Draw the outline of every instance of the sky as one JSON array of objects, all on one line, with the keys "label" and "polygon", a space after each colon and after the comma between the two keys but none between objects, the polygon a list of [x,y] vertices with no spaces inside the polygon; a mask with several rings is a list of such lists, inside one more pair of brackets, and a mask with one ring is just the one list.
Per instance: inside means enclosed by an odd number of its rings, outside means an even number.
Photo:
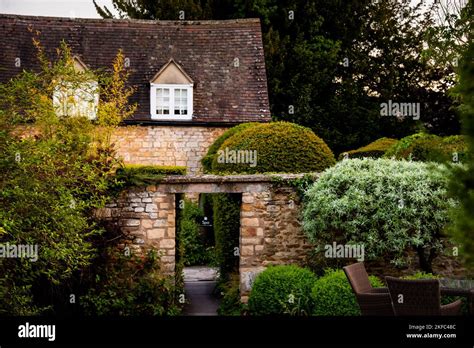
[{"label": "sky", "polygon": [[[96,11],[92,0],[10,0],[0,0],[0,13],[7,14],[33,15],[42,16],[64,17],[83,18],[100,18]],[[113,10],[112,0],[96,0],[98,5],[106,5],[109,9]]]},{"label": "sky", "polygon": [[[43,16],[63,17],[82,18],[101,18],[97,13],[92,0],[0,0],[0,13],[7,14],[32,15]],[[106,5],[114,14],[114,9],[112,5],[112,0],[95,0],[101,6]],[[461,0],[441,0],[442,2],[459,1]],[[424,0],[429,4],[435,0]],[[410,0],[414,3],[416,3],[420,0]]]}]

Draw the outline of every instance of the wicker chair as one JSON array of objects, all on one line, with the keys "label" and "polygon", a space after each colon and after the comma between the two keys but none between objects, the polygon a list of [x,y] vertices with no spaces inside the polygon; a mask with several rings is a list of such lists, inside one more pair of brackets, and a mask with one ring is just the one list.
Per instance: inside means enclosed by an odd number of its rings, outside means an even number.
[{"label": "wicker chair", "polygon": [[456,315],[460,314],[462,301],[458,300],[447,305],[441,305],[440,298],[441,300],[439,280],[435,279],[405,280],[387,276],[386,279],[392,301],[394,311],[396,316],[425,316]]},{"label": "wicker chair", "polygon": [[394,315],[390,296],[387,288],[373,288],[370,283],[369,278],[363,263],[357,263],[350,265],[343,268],[345,273],[354,292],[361,311],[362,315],[367,316],[392,316]]}]

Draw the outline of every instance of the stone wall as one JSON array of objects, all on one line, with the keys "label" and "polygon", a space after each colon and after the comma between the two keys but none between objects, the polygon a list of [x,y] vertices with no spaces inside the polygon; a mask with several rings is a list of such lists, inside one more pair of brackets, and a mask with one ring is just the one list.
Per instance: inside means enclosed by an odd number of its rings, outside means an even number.
[{"label": "stone wall", "polygon": [[102,218],[110,221],[119,228],[125,237],[126,244],[135,252],[139,253],[150,247],[156,249],[161,257],[162,267],[163,272],[170,275],[174,274],[175,268],[175,195],[157,192],[156,186],[150,186],[139,188],[133,188],[123,191],[114,203],[109,204],[97,213]]},{"label": "stone wall", "polygon": [[300,205],[299,198],[292,187],[273,187],[267,192],[246,192],[242,194],[240,238],[240,289],[243,302],[246,302],[255,277],[269,265],[292,264],[303,264],[311,246],[304,235],[299,221]]},{"label": "stone wall", "polygon": [[154,186],[126,189],[116,201],[100,211],[101,216],[112,221],[127,238],[132,248],[139,251],[150,247],[155,248],[162,257],[163,269],[166,274],[173,274],[175,270],[176,236],[175,226],[176,222],[175,202],[177,193],[187,194],[229,192],[242,194],[242,201],[240,221],[240,286],[242,301],[246,302],[255,277],[269,265],[304,263],[306,257],[311,247],[303,233],[299,220],[300,208],[299,198],[294,188],[274,184],[274,176],[288,179],[290,175],[247,175],[225,176],[203,175],[205,176],[172,176],[164,178]]},{"label": "stone wall", "polygon": [[136,164],[178,166],[187,166],[189,174],[197,174],[203,172],[200,161],[216,138],[222,134],[227,128],[221,127],[169,126],[124,126],[117,129],[112,138],[118,149],[118,154],[123,158],[125,163]]}]

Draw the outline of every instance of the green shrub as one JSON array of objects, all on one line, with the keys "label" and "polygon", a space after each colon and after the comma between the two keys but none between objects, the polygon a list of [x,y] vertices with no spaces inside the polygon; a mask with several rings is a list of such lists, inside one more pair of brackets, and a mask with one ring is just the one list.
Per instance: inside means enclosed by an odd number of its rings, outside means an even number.
[{"label": "green shrub", "polygon": [[116,173],[119,180],[123,181],[125,185],[134,186],[141,186],[155,183],[160,179],[167,175],[186,175],[186,167],[178,166],[169,166],[147,165],[128,164],[117,169]]},{"label": "green shrub", "polygon": [[307,191],[306,202],[303,212],[303,227],[306,234],[314,244],[321,246],[315,249],[321,252],[325,245],[335,242],[339,244],[363,244],[366,259],[376,259],[382,257],[390,257],[395,265],[405,265],[407,251],[411,249],[418,253],[421,269],[431,273],[431,262],[444,248],[443,231],[450,220],[448,211],[456,205],[456,201],[447,197],[447,179],[445,167],[440,164],[378,159],[351,159],[339,162],[336,166],[325,171],[317,182]]},{"label": "green shrub", "polygon": [[236,134],[246,129],[259,125],[260,123],[251,122],[249,123],[244,123],[231,128],[225,131],[221,136],[217,138],[209,148],[207,153],[201,160],[204,172],[208,173],[212,171],[212,163],[219,149],[224,142],[226,140]]},{"label": "green shrub", "polygon": [[[312,289],[311,295],[314,308],[313,313],[314,315],[323,316],[355,316],[360,315],[360,309],[353,291],[347,278],[343,270],[334,270],[328,269],[323,276],[316,280]],[[375,276],[369,276],[370,282],[373,287],[384,287],[383,283]]]},{"label": "green shrub", "polygon": [[[319,172],[331,166],[335,163],[334,155],[324,141],[318,137],[308,128],[286,122],[275,122],[248,128],[229,138],[222,144],[212,162],[212,171],[219,173],[248,173],[285,172],[290,173]],[[231,158],[232,153],[238,154],[238,150],[243,154],[256,155],[254,163],[249,163],[250,157],[246,158],[246,163],[229,163],[227,162],[239,162]],[[226,158],[226,154],[231,154]]]},{"label": "green shrub", "polygon": [[198,205],[188,200],[184,200],[184,204],[183,209],[179,211],[177,241],[182,248],[180,256],[183,260],[183,264],[186,266],[210,264],[212,258],[212,254],[215,250],[210,246],[206,245],[201,230],[200,223],[204,216],[203,212]]},{"label": "green shrub", "polygon": [[226,282],[219,287],[223,296],[220,302],[219,307],[217,313],[224,316],[240,316],[244,310],[244,306],[241,302],[239,285],[240,287],[239,275],[240,274],[236,273]]},{"label": "green shrub", "polygon": [[[458,98],[460,102],[459,110],[462,118],[462,130],[468,145],[469,151],[465,166],[460,166],[454,169],[451,177],[451,189],[452,195],[459,199],[460,203],[455,212],[455,222],[452,228],[451,233],[460,247],[460,255],[465,266],[472,271],[474,268],[474,238],[472,237],[474,229],[474,131],[474,66],[472,62],[474,59],[474,43],[471,38],[469,45],[464,52],[462,58],[459,71],[459,82],[451,92]],[[471,15],[474,7],[470,1]]]},{"label": "green shrub", "polygon": [[95,282],[87,293],[81,297],[80,303],[86,315],[97,316],[152,316],[175,315],[180,314],[180,308],[176,299],[179,292],[173,285],[174,281],[172,277],[166,277],[161,274],[159,261],[155,252],[151,251],[143,256],[133,256],[128,257],[123,253],[116,251],[109,251],[106,258],[98,265]]},{"label": "green shrub", "polygon": [[458,136],[440,137],[436,135],[421,133],[417,133],[403,138],[387,150],[384,156],[385,158],[404,159],[411,159],[417,161],[429,161],[442,163],[445,162],[451,162],[455,159],[454,156],[458,157],[457,161],[461,162],[465,160],[467,149],[466,144],[462,136]]},{"label": "green shrub", "polygon": [[213,217],[215,241],[216,252],[220,269],[220,276],[223,280],[227,280],[228,275],[232,273],[238,269],[239,257],[235,249],[239,247],[240,225],[240,216],[241,194],[234,194],[220,193],[212,195],[213,207]]},{"label": "green shrub", "polygon": [[397,143],[398,139],[387,138],[383,137],[365,146],[358,149],[345,152],[340,154],[338,159],[341,160],[347,156],[349,158],[362,158],[366,157],[375,158],[379,158],[383,156],[388,149]]},{"label": "green shrub", "polygon": [[311,290],[316,279],[314,274],[310,270],[293,265],[285,265],[281,266],[271,266],[257,276],[253,285],[249,298],[248,305],[250,313],[254,315],[273,315],[277,314],[281,315],[285,314],[296,315],[309,315],[312,309]]}]

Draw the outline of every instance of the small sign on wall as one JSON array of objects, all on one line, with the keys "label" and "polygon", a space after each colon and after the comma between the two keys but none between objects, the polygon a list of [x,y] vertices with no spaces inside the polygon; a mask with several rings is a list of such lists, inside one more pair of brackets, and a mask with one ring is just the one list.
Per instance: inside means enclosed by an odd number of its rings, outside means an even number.
[{"label": "small sign on wall", "polygon": [[201,226],[206,227],[211,227],[212,225],[208,218],[208,217],[205,216],[201,222]]}]

